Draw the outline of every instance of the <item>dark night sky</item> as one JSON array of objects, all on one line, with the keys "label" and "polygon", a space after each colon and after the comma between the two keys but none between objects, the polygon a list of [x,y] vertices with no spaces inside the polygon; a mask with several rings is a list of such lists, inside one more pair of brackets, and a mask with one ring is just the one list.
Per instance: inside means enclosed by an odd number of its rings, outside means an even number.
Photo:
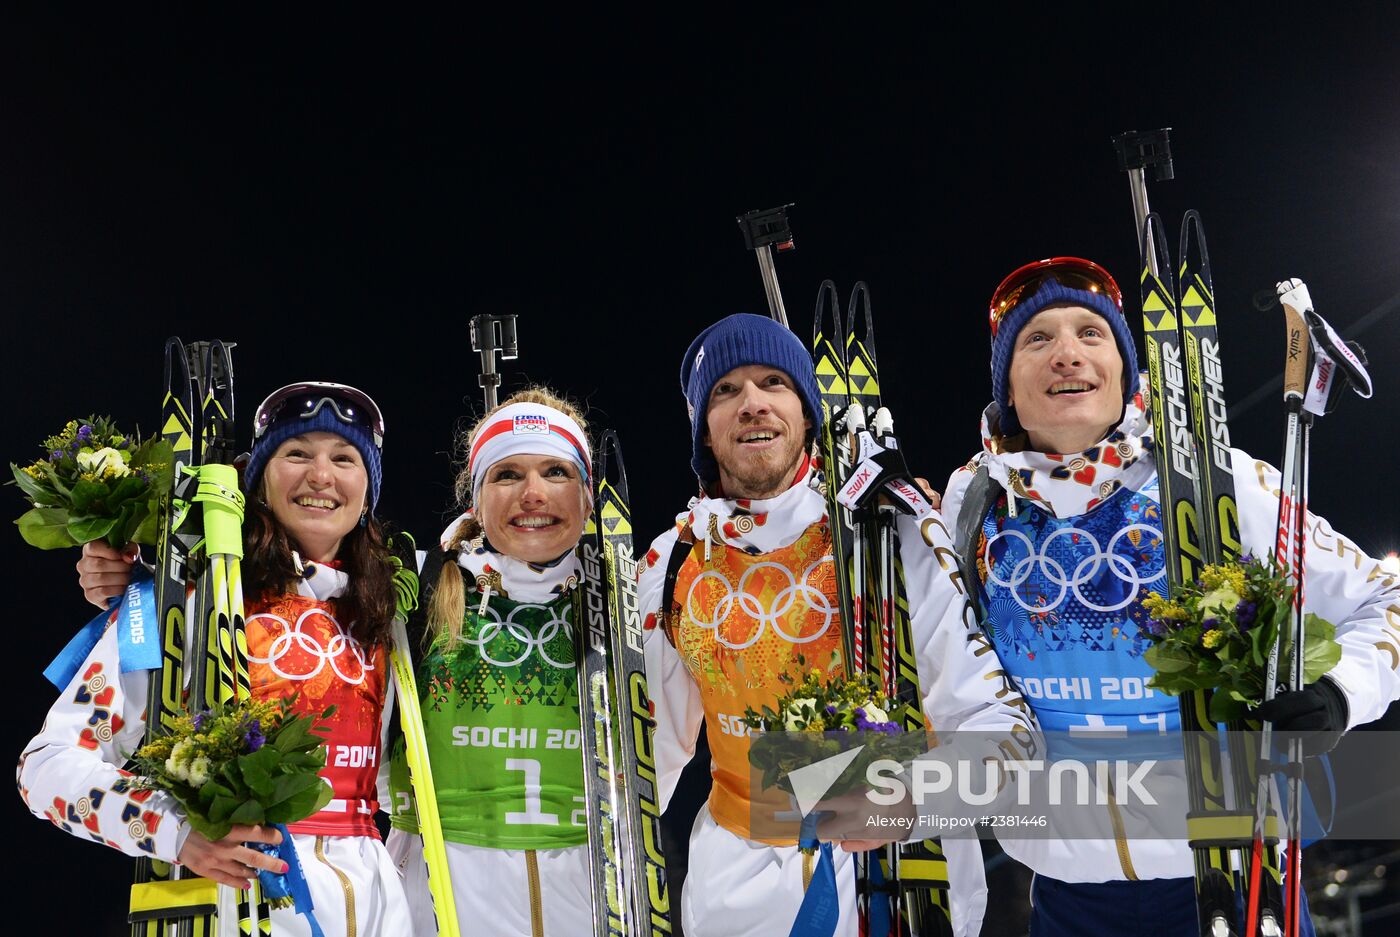
[{"label": "dark night sky", "polygon": [[[159,411],[161,347],[166,335],[234,340],[241,437],[257,401],[279,384],[306,378],[351,382],[375,395],[387,413],[385,515],[430,538],[448,511],[452,425],[481,407],[466,322],[474,312],[518,313],[522,352],[506,388],[530,377],[568,390],[623,435],[639,532],[658,532],[692,492],[678,358],[697,330],[731,311],[764,312],[761,282],[732,220],[739,211],[790,201],[798,249],[778,262],[790,316],[805,335],[818,282],[868,280],[874,296],[884,390],[913,465],[939,485],[977,446],[977,419],[989,392],[984,306],[993,285],[1014,266],[1052,253],[1092,256],[1117,273],[1137,329],[1131,205],[1108,140],[1119,131],[1172,125],[1177,180],[1150,188],[1174,238],[1182,210],[1200,208],[1210,240],[1231,403],[1277,378],[1284,352],[1280,314],[1254,312],[1249,297],[1285,276],[1306,278],[1318,309],[1343,333],[1400,294],[1400,25],[1395,14],[1245,23],[1213,14],[1162,27],[1112,14],[1027,18],[854,19],[793,5],[682,23],[646,14],[609,20],[534,10],[512,22],[406,16],[391,22],[267,18],[39,21],[8,13],[0,23],[0,246],[8,460],[27,461],[66,419],[96,410],[151,431]],[[1356,336],[1370,351],[1377,399],[1347,402],[1314,433],[1312,504],[1372,553],[1400,547],[1388,418],[1400,396],[1400,315],[1380,315]],[[37,555],[12,534],[5,536],[16,665],[6,745],[17,753],[54,695],[38,672],[88,615],[70,571],[75,555]],[[27,896],[72,927],[124,902],[124,858],[69,840],[28,817],[16,798],[7,810]],[[1271,393],[1232,423],[1236,444],[1277,462],[1284,420]]]}]

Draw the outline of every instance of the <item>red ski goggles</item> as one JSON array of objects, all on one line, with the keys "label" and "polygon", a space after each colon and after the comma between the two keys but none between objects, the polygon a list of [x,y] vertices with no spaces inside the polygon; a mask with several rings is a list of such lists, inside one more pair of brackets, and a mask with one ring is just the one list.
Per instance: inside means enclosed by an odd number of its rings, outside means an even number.
[{"label": "red ski goggles", "polygon": [[1083,258],[1060,256],[1033,262],[1020,267],[1005,278],[993,293],[989,308],[989,326],[994,340],[1003,317],[1024,300],[1033,296],[1047,280],[1068,288],[1107,295],[1122,312],[1122,293],[1112,276],[1100,266]]},{"label": "red ski goggles", "polygon": [[328,382],[302,382],[282,387],[270,394],[258,407],[254,417],[253,438],[255,442],[276,422],[292,418],[311,419],[325,407],[330,407],[336,418],[345,424],[358,426],[370,432],[376,448],[382,448],[384,423],[381,411],[367,394],[351,386]]}]

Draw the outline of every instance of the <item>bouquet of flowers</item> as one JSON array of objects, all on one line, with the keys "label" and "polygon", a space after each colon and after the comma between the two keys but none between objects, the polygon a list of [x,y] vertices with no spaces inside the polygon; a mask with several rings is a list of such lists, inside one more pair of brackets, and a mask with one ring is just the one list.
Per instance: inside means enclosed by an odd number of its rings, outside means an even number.
[{"label": "bouquet of flowers", "polygon": [[[1170,599],[1151,593],[1142,605],[1151,617],[1145,630],[1153,645],[1143,656],[1156,672],[1149,685],[1173,696],[1201,689],[1213,689],[1209,717],[1218,722],[1230,721],[1263,702],[1267,661],[1276,640],[1281,640],[1278,674],[1287,674],[1293,650],[1287,627],[1294,591],[1272,554],[1263,559],[1246,556],[1237,561],[1204,567],[1200,579],[1175,589]],[[1303,649],[1304,681],[1309,684],[1334,667],[1342,655],[1333,624],[1311,613],[1305,616]]]},{"label": "bouquet of flowers", "polygon": [[170,732],[141,747],[133,757],[139,777],[134,787],[168,792],[184,809],[193,827],[211,841],[226,837],[234,824],[284,824],[304,819],[324,807],[332,797],[331,787],[318,776],[326,757],[323,740],[315,731],[317,719],[332,716],[335,707],[329,707],[317,717],[295,715],[290,698],[280,700],[246,701],[176,718]]},{"label": "bouquet of flowers", "polygon": [[908,732],[889,715],[897,705],[882,693],[874,674],[836,679],[813,668],[799,684],[789,673],[778,677],[790,689],[771,706],[764,706],[760,712],[747,707],[741,722],[762,734],[750,744],[750,764],[762,771],[762,785],[792,792],[789,773],[862,744],[864,748],[828,790],[828,796],[839,796],[863,785],[867,766],[878,759],[907,762],[926,750],[929,745],[924,731]]},{"label": "bouquet of flowers", "polygon": [[11,463],[14,480],[33,507],[16,521],[25,541],[41,549],[57,549],[102,539],[119,549],[129,542],[153,544],[157,537],[159,499],[172,485],[173,449],[157,435],[139,442],[118,431],[107,417],[94,417],[70,421],[60,433],[44,440],[45,457],[23,467]]}]

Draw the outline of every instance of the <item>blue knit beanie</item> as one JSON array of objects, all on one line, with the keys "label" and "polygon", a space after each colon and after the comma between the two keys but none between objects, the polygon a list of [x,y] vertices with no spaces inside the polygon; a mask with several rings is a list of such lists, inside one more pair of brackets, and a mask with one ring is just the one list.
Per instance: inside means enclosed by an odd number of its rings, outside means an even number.
[{"label": "blue knit beanie", "polygon": [[244,487],[247,492],[254,492],[267,461],[281,443],[292,437],[318,431],[329,432],[340,436],[356,448],[362,457],[369,479],[369,508],[372,513],[379,497],[382,478],[381,454],[368,428],[344,421],[337,416],[333,407],[323,405],[311,417],[303,418],[291,408],[284,408],[255,442],[244,470]]},{"label": "blue knit beanie", "polygon": [[1124,391],[1125,407],[1136,392],[1138,367],[1133,337],[1123,314],[1115,301],[1106,294],[1067,287],[1052,279],[1047,279],[1033,295],[1016,306],[1002,318],[991,344],[991,367],[994,399],[1000,411],[1000,432],[1007,436],[1020,432],[1021,428],[1014,411],[1009,405],[1009,370],[1014,353],[1016,338],[1026,323],[1039,312],[1052,305],[1069,303],[1090,309],[1104,318],[1113,334],[1123,362],[1123,374],[1128,377]]},{"label": "blue knit beanie", "polygon": [[810,353],[797,336],[773,319],[751,314],[734,314],[714,323],[699,334],[686,351],[680,369],[680,383],[687,402],[691,423],[693,444],[692,467],[702,484],[708,485],[718,479],[718,469],[710,448],[704,441],[709,394],[720,378],[733,369],[747,365],[767,365],[781,370],[791,377],[813,428],[808,434],[808,443],[821,417],[820,398]]}]

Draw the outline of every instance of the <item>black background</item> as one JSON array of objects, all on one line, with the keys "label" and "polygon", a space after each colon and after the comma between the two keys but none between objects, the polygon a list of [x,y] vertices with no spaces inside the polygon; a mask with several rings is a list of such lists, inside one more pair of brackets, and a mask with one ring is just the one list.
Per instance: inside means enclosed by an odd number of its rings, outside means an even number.
[{"label": "black background", "polygon": [[[1235,444],[1277,462],[1284,423],[1276,392],[1284,348],[1279,314],[1254,311],[1251,294],[1287,276],[1304,277],[1320,312],[1370,350],[1376,399],[1347,401],[1314,432],[1312,505],[1374,555],[1396,549],[1394,408],[1400,316],[1367,314],[1400,296],[1400,29],[1394,14],[1257,18],[1174,8],[1156,21],[1104,7],[1034,15],[958,12],[856,19],[821,6],[606,15],[530,8],[509,19],[412,15],[348,22],[329,7],[294,22],[283,13],[105,19],[7,14],[0,22],[0,293],[7,460],[27,462],[66,419],[96,411],[151,432],[159,409],[161,346],[166,335],[233,340],[242,443],[254,405],[273,387],[301,378],[349,382],[372,393],[388,416],[382,513],[427,538],[449,517],[454,423],[481,410],[466,322],[473,313],[519,313],[521,360],[507,366],[507,391],[527,379],[550,382],[588,405],[593,427],[616,426],[624,439],[639,540],[661,530],[694,490],[677,368],[686,343],[705,325],[733,311],[765,312],[761,283],[733,220],[738,212],[789,201],[798,250],[777,262],[794,328],[806,335],[819,280],[871,283],[885,392],[913,465],[938,485],[976,449],[978,413],[988,396],[986,298],[1010,268],[1053,253],[1092,256],[1119,276],[1136,330],[1135,245],[1128,192],[1108,139],[1121,130],[1172,126],[1177,179],[1149,187],[1173,234],[1182,210],[1200,208],[1210,239]],[[15,836],[13,908],[33,908],[56,933],[120,932],[128,860],[49,829],[12,800],[5,816]],[[54,695],[39,672],[89,613],[73,581],[74,554],[40,554],[5,535],[12,663],[6,747],[18,753]],[[993,911],[1019,904],[1023,883],[993,875]]]}]

